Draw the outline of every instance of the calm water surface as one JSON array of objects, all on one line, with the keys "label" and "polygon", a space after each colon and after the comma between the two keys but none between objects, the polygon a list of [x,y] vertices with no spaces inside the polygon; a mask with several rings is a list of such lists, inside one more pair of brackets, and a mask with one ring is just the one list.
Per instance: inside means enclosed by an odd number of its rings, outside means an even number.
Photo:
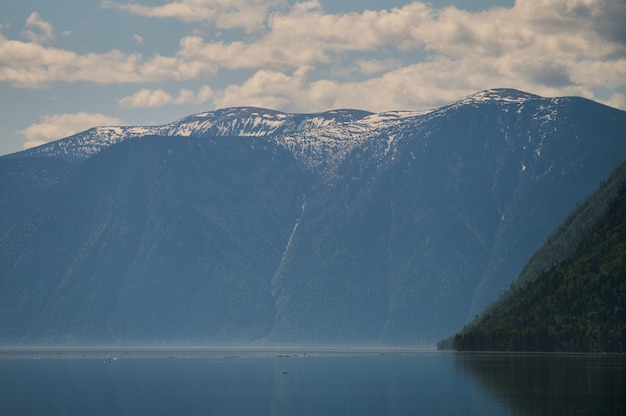
[{"label": "calm water surface", "polygon": [[463,354],[430,352],[390,351],[326,351],[298,352],[248,350],[229,352],[195,350],[191,351],[118,351],[112,352],[64,350],[60,352],[0,352],[0,415],[268,415],[626,415],[626,360],[620,355],[584,355],[574,356],[552,355]]}]

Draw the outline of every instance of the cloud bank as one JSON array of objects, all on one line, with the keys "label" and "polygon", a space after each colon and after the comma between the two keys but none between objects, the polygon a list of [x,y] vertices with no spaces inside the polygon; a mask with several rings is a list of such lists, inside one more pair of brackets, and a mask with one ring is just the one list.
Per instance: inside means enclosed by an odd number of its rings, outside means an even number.
[{"label": "cloud bank", "polygon": [[[335,14],[325,12],[319,0],[302,1],[292,5],[280,0],[175,0],[156,6],[140,1],[129,3],[103,1],[103,7],[150,19],[174,19],[189,25],[189,34],[180,38],[178,50],[168,56],[157,54],[149,56],[112,50],[102,53],[80,53],[47,45],[55,39],[53,28],[34,12],[28,19],[24,35],[28,41],[8,39],[0,34],[0,82],[19,88],[41,88],[52,83],[90,82],[103,85],[120,84],[136,85],[136,92],[116,100],[123,108],[145,108],[190,103],[206,103],[208,107],[255,105],[290,111],[313,111],[341,107],[361,108],[373,111],[429,108],[444,104],[475,91],[495,87],[512,87],[547,96],[578,95],[626,109],[626,97],[618,89],[626,87],[626,2],[619,0],[517,0],[513,8],[495,8],[480,12],[469,12],[452,7],[437,9],[424,2],[413,2],[399,8]],[[226,76],[232,70],[246,74],[241,82],[231,82]],[[176,91],[164,91],[163,82],[181,83]],[[212,35],[216,30],[229,34],[222,41]],[[137,33],[134,40],[140,44],[145,39]]]},{"label": "cloud bank", "polygon": [[35,147],[53,140],[71,135],[88,129],[95,126],[102,126],[121,125],[125,124],[122,120],[101,114],[93,114],[82,112],[74,114],[66,114],[48,115],[41,117],[40,121],[35,123],[23,130],[18,132],[27,138],[24,145],[24,149]]}]

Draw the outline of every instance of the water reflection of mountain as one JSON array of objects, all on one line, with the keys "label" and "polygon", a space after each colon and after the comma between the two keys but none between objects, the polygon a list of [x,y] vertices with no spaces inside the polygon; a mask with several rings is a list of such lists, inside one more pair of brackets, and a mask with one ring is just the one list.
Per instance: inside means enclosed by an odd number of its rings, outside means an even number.
[{"label": "water reflection of mountain", "polygon": [[456,365],[459,372],[468,375],[497,400],[508,406],[513,414],[526,415],[626,415],[626,357],[622,355],[594,355],[492,354],[457,354]]}]

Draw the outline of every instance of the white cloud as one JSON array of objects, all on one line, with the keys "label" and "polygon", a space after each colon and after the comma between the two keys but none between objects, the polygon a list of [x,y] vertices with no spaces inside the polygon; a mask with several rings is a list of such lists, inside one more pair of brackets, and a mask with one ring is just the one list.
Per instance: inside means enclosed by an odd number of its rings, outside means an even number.
[{"label": "white cloud", "polygon": [[144,40],[142,36],[138,34],[133,34],[133,39],[136,43],[140,44],[144,44]]},{"label": "white cloud", "polygon": [[153,90],[143,89],[130,96],[124,97],[118,100],[118,104],[124,107],[131,108],[139,108],[137,107],[145,108],[161,106],[172,102],[172,96],[161,89]]},{"label": "white cloud", "polygon": [[117,50],[113,50],[103,53],[78,54],[67,50],[39,45],[40,44],[9,40],[0,34],[0,82],[5,82],[17,87],[37,88],[51,82],[72,82],[83,81],[101,84],[159,82],[170,80],[178,81],[213,76],[217,70],[213,64],[198,60],[190,61],[177,57],[168,57],[156,55],[147,60],[140,54],[125,54]]},{"label": "white cloud", "polygon": [[[281,72],[268,70],[259,70],[241,85],[231,85],[226,88],[213,100],[218,107],[223,107],[247,105],[277,109],[289,109],[293,111],[312,111],[311,106],[318,106],[324,101],[323,97],[316,97],[312,100],[311,85],[308,76],[312,68],[304,67],[297,71],[292,75],[287,75]],[[304,110],[306,106],[310,110]],[[322,108],[329,108],[322,105]]]},{"label": "white cloud", "polygon": [[[604,9],[608,4],[608,0],[545,0],[540,4],[521,0],[512,8],[496,8],[481,12],[471,12],[450,8],[439,10],[418,2],[390,10],[332,15],[323,12],[317,1],[298,3],[287,13],[275,13],[268,20],[269,31],[252,41],[205,42],[200,36],[182,38],[179,55],[188,60],[210,62],[217,67],[257,69],[257,75],[241,88],[254,86],[260,75],[279,70],[285,75],[298,68],[332,63],[345,69],[343,73],[350,73],[349,68],[356,64],[362,73],[371,75],[397,67],[390,58],[370,58],[382,49],[397,57],[402,51],[423,50],[427,53],[427,62],[446,62],[448,66],[422,65],[423,69],[435,68],[444,74],[454,72],[454,67],[462,67],[468,72],[461,74],[468,89],[474,85],[486,88],[495,85],[530,85],[534,91],[563,90],[597,85],[601,77],[603,87],[614,88],[625,86],[623,55],[625,42],[620,41],[621,32],[615,16],[608,16]],[[605,70],[600,78],[585,68],[600,66]],[[613,6],[616,15],[626,16],[626,3],[622,2],[622,7]],[[603,34],[605,26],[614,22],[610,37]],[[359,54],[353,62],[346,61],[345,53]],[[448,79],[441,79],[441,90],[453,83]],[[443,78],[432,73],[431,78]]]},{"label": "white cloud", "polygon": [[31,42],[35,43],[40,44],[51,42],[56,39],[52,25],[41,18],[39,14],[35,11],[30,14],[26,21],[26,27],[34,29],[35,30],[26,30],[22,32],[24,36],[28,38]]},{"label": "white cloud", "polygon": [[39,123],[34,123],[24,129],[17,132],[25,137],[24,149],[30,148],[80,132],[95,126],[116,125],[124,125],[125,123],[120,119],[96,113],[91,113],[79,112],[81,113],[68,114],[46,115],[40,118]]},{"label": "white cloud", "polygon": [[202,86],[197,93],[187,89],[181,89],[178,94],[178,97],[174,101],[175,104],[202,104],[208,101],[213,98],[214,94],[213,90],[207,86]]},{"label": "white cloud", "polygon": [[512,87],[547,96],[581,96],[601,101],[619,108],[626,108],[623,102],[623,94],[616,94],[608,100],[601,100],[594,96],[593,89],[585,85],[549,86],[538,85],[534,80],[520,77],[520,70],[505,57],[486,58],[482,60],[458,59],[441,56],[429,60],[397,68],[361,81],[342,82],[330,79],[312,79],[313,67],[303,67],[290,74],[280,71],[260,70],[240,85],[230,85],[222,91],[217,91],[213,100],[217,107],[250,105],[273,108],[281,110],[306,112],[327,110],[333,108],[358,108],[373,111],[381,111],[397,109],[423,109],[434,108],[451,102],[479,90],[495,87]]},{"label": "white cloud", "polygon": [[[257,72],[241,85],[231,85],[217,94],[213,101],[219,107],[249,105],[301,112],[321,111],[333,108],[358,108],[373,111],[382,111],[396,109],[421,109],[435,107],[455,100],[478,89],[467,85],[468,81],[464,76],[465,68],[461,65],[455,66],[444,57],[437,61],[427,62],[399,68],[360,82],[340,82],[328,79],[312,80],[313,67],[303,67],[290,74],[286,74],[279,71],[261,70]],[[455,68],[454,73],[449,70],[450,66]]]},{"label": "white cloud", "polygon": [[270,10],[278,6],[286,5],[286,1],[278,0],[182,0],[169,2],[158,6],[147,6],[135,3],[123,4],[112,1],[106,0],[101,3],[104,7],[116,8],[130,13],[149,17],[178,19],[185,22],[200,23],[214,23],[217,27],[225,29],[242,28],[249,32],[261,29]]},{"label": "white cloud", "polygon": [[118,99],[117,102],[120,106],[128,108],[147,108],[158,107],[170,104],[201,104],[207,101],[213,97],[213,90],[207,86],[202,86],[196,94],[192,91],[184,88],[180,90],[176,98],[161,89],[152,90],[148,89],[143,89],[129,96]]},{"label": "white cloud", "polygon": [[[283,109],[324,108],[343,106],[376,109],[427,107],[446,102],[480,89],[495,87],[514,87],[545,95],[581,95],[595,99],[594,89],[613,90],[626,88],[626,30],[621,18],[626,15],[626,2],[611,0],[518,0],[513,8],[495,8],[480,12],[463,11],[453,7],[437,9],[425,3],[415,2],[388,10],[333,14],[325,12],[318,0],[299,2],[291,6],[281,0],[176,0],[159,6],[105,2],[105,6],[148,17],[173,18],[193,23],[210,23],[223,29],[245,28],[249,35],[237,37],[238,31],[226,37],[230,41],[214,41],[197,34],[182,37],[177,53],[170,56],[156,55],[149,57],[115,51],[81,54],[36,43],[10,40],[0,35],[0,81],[21,87],[38,87],[52,82],[141,83],[172,81],[205,81],[210,77],[216,79],[204,95],[182,87],[177,96],[158,89],[144,90],[119,100],[119,104],[131,108],[212,100],[215,105],[264,105]],[[220,75],[230,70],[245,70],[251,73],[243,82],[226,86]],[[47,34],[37,14],[30,24]],[[357,73],[360,80],[344,81]],[[617,97],[610,102],[622,102]]]},{"label": "white cloud", "polygon": [[358,60],[355,62],[360,72],[366,75],[371,75],[379,73],[393,69],[400,65],[396,59],[385,59],[383,60],[373,59],[371,60]]},{"label": "white cloud", "polygon": [[188,60],[198,60],[211,63],[219,67],[235,69],[293,69],[303,66],[324,64],[343,59],[341,54],[351,52],[374,53],[384,46],[395,51],[398,45],[413,45],[413,40],[410,35],[410,27],[429,18],[432,12],[429,7],[421,3],[414,3],[399,9],[376,11],[366,11],[361,14],[354,13],[333,15],[322,12],[318,1],[298,3],[287,13],[273,13],[268,20],[268,30],[255,39],[226,42],[205,42],[201,36],[189,36],[181,39],[179,56]]}]

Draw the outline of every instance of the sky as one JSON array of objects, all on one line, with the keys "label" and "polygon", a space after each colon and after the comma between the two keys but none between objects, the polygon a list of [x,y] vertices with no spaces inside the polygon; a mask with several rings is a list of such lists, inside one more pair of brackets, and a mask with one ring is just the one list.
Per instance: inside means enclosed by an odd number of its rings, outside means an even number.
[{"label": "sky", "polygon": [[429,2],[390,0],[104,0],[22,0],[0,4],[0,156],[59,139],[95,126],[164,124],[195,113],[231,106],[255,106],[290,112],[316,112],[339,108],[354,108],[377,112],[389,110],[421,110],[438,107],[487,88],[514,88],[545,96],[583,96],[626,111],[626,0],[433,0]]}]

